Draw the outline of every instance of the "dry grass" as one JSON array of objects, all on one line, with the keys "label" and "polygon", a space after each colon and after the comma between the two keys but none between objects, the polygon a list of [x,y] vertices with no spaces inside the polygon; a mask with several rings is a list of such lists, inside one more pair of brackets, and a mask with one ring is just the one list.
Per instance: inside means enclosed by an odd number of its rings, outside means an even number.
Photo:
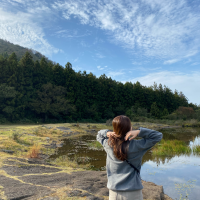
[{"label": "dry grass", "polygon": [[40,149],[41,149],[40,145],[38,145],[34,144],[30,149],[27,155],[28,158],[39,158]]},{"label": "dry grass", "polygon": [[3,190],[3,186],[0,185],[0,198],[4,200],[7,200],[7,198],[4,193]]}]

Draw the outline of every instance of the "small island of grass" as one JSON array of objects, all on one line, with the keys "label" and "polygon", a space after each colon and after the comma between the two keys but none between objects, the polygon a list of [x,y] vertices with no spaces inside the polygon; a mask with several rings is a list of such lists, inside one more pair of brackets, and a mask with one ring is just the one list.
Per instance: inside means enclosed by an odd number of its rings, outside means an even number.
[{"label": "small island of grass", "polygon": [[[192,151],[192,150],[184,141],[174,140],[162,140],[157,144],[155,145],[152,151],[152,154],[155,155],[160,155],[167,156],[177,154],[184,154],[191,153]],[[196,148],[196,152],[200,152],[200,148]]]}]

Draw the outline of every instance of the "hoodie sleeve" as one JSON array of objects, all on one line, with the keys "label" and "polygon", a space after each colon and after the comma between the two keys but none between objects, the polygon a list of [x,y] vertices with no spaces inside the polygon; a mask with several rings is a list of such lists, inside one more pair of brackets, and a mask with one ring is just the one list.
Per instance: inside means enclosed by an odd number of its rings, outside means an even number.
[{"label": "hoodie sleeve", "polygon": [[162,133],[157,131],[145,128],[142,128],[141,126],[140,130],[140,134],[139,132],[138,137],[140,137],[143,139],[135,140],[134,150],[135,149],[137,151],[147,150],[154,146],[154,145],[162,139],[163,135]]},{"label": "hoodie sleeve", "polygon": [[108,139],[107,134],[107,132],[110,130],[107,129],[102,130],[98,131],[98,133],[96,137],[97,141],[101,143],[103,145],[104,145],[104,141]]}]

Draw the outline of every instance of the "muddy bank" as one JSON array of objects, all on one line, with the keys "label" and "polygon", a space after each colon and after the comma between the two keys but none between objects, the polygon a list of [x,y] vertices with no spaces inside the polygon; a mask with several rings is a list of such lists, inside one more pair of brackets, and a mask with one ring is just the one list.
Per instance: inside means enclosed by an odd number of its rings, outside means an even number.
[{"label": "muddy bank", "polygon": [[[10,157],[5,159],[1,168],[0,169],[0,191],[1,199],[18,200],[22,199],[33,200],[39,199],[48,200],[55,200],[64,199],[68,197],[73,197],[77,199],[99,200],[108,199],[109,192],[106,186],[107,182],[107,177],[105,171],[80,171],[80,169],[76,171],[71,168],[62,168],[45,163],[43,161],[37,160],[32,159],[32,160],[21,159]],[[163,193],[163,187],[150,182],[143,181],[143,185],[144,187],[143,191],[144,199],[153,200],[171,200],[168,196]]]}]

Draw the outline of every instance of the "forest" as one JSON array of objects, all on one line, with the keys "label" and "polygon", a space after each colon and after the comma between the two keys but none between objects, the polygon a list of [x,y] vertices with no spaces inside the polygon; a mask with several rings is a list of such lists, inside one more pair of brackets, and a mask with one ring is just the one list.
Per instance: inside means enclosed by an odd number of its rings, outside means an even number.
[{"label": "forest", "polygon": [[34,60],[30,52],[26,52],[20,60],[14,52],[10,55],[4,53],[0,57],[0,123],[40,123],[49,122],[53,123],[60,122],[75,122],[80,121],[87,122],[104,122],[108,119],[112,119],[115,116],[123,114],[128,115],[133,121],[144,120],[149,118],[160,119],[176,119],[181,118],[185,120],[189,118],[195,118],[200,119],[199,108],[196,104],[189,103],[187,98],[182,92],[174,91],[164,85],[154,83],[151,87],[147,87],[138,82],[134,83],[128,82],[124,84],[114,80],[104,74],[97,78],[93,73],[80,72],[75,72],[69,62],[63,68],[60,64],[52,62],[43,57],[39,60]]}]

